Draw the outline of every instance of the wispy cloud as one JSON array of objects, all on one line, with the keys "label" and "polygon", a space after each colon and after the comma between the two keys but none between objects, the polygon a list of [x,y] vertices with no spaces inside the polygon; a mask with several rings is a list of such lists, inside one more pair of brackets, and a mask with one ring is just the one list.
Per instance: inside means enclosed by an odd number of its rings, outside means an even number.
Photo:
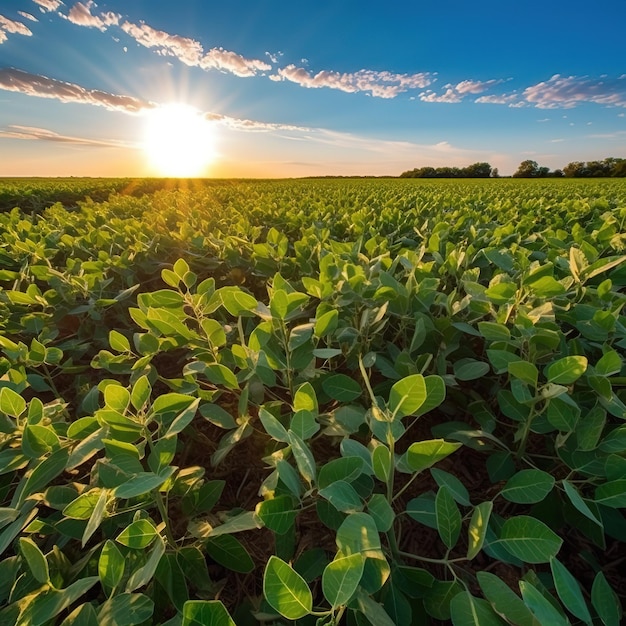
[{"label": "wispy cloud", "polygon": [[59,0],[33,0],[34,3],[38,5],[42,13],[56,11],[64,3]]},{"label": "wispy cloud", "polygon": [[311,128],[285,124],[264,122],[246,119],[237,118],[216,113],[209,112],[203,116],[209,121],[218,123],[224,126],[235,130],[244,131],[262,132],[273,131],[283,131],[312,132]]},{"label": "wispy cloud", "polygon": [[137,148],[136,145],[121,141],[96,139],[62,135],[50,130],[36,127],[17,125],[10,125],[4,129],[0,128],[0,138],[27,140],[34,140],[93,147]]},{"label": "wispy cloud", "polygon": [[487,81],[467,80],[461,81],[454,87],[455,91],[461,94],[471,94],[473,95],[482,93],[505,81],[501,79],[492,79]]},{"label": "wispy cloud", "polygon": [[97,15],[92,14],[91,9],[98,7],[93,0],[88,0],[86,3],[78,2],[71,8],[68,14],[67,19],[76,25],[96,28],[103,32],[110,26],[114,25],[118,25],[122,15],[110,11],[101,13]]},{"label": "wispy cloud", "polygon": [[87,89],[76,84],[66,82],[12,68],[0,69],[0,89],[37,97],[54,99],[66,103],[79,103],[100,106],[112,111],[119,111],[127,113],[138,113],[144,110],[154,108],[154,104],[131,96],[111,94],[100,90]]},{"label": "wispy cloud", "polygon": [[448,87],[444,93],[438,94],[432,90],[428,90],[420,94],[419,95],[420,100],[424,102],[437,103],[458,103],[463,100],[463,96],[457,92],[452,87]]},{"label": "wispy cloud", "polygon": [[0,44],[7,40],[7,34],[19,34],[25,36],[32,36],[32,33],[29,28],[22,23],[10,19],[0,15]]},{"label": "wispy cloud", "polygon": [[555,108],[573,108],[579,104],[590,103],[626,107],[626,75],[622,75],[616,78],[603,77],[599,78],[581,77],[572,76],[566,77],[556,74],[546,81],[541,82],[525,89],[523,95],[528,102],[533,104],[538,108],[548,109]]},{"label": "wispy cloud", "polygon": [[503,82],[503,79],[492,79],[487,81],[469,80],[464,80],[454,85],[449,83],[444,86],[445,91],[441,93],[437,93],[432,90],[427,90],[419,94],[419,99],[424,102],[437,103],[458,103],[463,101],[466,96],[479,94],[489,90],[494,86]]},{"label": "wispy cloud", "polygon": [[510,94],[493,94],[481,96],[475,100],[476,103],[497,104],[506,104],[512,107],[524,106],[524,103],[518,101],[518,96],[515,92]]},{"label": "wispy cloud", "polygon": [[24,11],[18,11],[18,14],[30,21],[37,22],[39,21],[36,17],[29,13]]},{"label": "wispy cloud", "polygon": [[339,90],[350,93],[363,92],[369,93],[373,96],[383,98],[393,98],[410,89],[423,88],[431,84],[435,79],[433,74],[426,73],[406,74],[399,74],[387,71],[377,71],[364,69],[351,73],[343,73],[335,71],[325,70],[313,74],[304,68],[291,64],[279,69],[271,78],[276,81],[276,77],[293,82],[308,88],[320,88],[324,87]]},{"label": "wispy cloud", "polygon": [[246,58],[237,53],[219,48],[213,48],[205,52],[202,45],[196,40],[178,35],[173,35],[164,31],[155,29],[145,23],[135,24],[125,21],[120,27],[141,45],[148,48],[155,48],[157,53],[166,56],[171,56],[190,66],[196,66],[206,70],[211,69],[216,69],[232,73],[241,77],[249,77],[271,69],[271,65],[262,60]]}]

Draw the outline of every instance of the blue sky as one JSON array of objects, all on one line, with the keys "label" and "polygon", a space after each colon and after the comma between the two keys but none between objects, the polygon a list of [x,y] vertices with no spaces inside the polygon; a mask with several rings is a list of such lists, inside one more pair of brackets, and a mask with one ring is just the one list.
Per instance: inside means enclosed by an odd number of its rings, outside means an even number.
[{"label": "blue sky", "polygon": [[156,110],[173,102],[188,104],[212,129],[192,151],[207,152],[196,174],[214,176],[301,176],[327,174],[393,175],[420,166],[466,165],[484,160],[510,175],[522,160],[532,159],[553,169],[574,161],[626,156],[626,63],[623,48],[626,1],[607,0],[600,5],[576,0],[515,3],[499,1],[386,2],[363,0],[300,2],[231,0],[227,3],[187,0],[177,2],[65,0],[4,0],[0,5],[0,176],[31,175],[135,176],[161,174],[146,147],[146,129]]}]

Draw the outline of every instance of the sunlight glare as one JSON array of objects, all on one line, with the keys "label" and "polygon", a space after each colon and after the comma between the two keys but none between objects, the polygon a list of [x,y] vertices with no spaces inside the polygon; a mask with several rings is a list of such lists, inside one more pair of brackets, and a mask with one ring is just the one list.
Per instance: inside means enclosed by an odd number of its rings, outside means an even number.
[{"label": "sunlight glare", "polygon": [[156,108],[148,114],[145,126],[144,149],[152,166],[160,175],[178,177],[193,177],[205,174],[206,169],[215,158],[215,137],[213,124],[204,118],[201,113],[189,105],[181,104],[170,104]]}]

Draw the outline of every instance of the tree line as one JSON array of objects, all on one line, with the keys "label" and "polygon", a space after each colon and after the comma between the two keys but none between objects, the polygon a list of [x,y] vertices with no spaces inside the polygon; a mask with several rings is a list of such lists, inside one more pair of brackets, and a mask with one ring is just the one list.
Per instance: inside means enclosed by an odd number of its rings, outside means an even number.
[{"label": "tree line", "polygon": [[[534,160],[526,160],[521,163],[516,171],[512,176],[516,178],[578,177],[626,177],[626,159],[622,158],[609,157],[601,160],[583,162],[579,161],[571,162],[562,169],[556,169],[552,171],[547,167],[541,166]],[[453,167],[431,167],[427,166],[406,171],[400,174],[400,178],[480,178],[499,177],[498,169],[485,162],[478,162],[463,168]]]}]

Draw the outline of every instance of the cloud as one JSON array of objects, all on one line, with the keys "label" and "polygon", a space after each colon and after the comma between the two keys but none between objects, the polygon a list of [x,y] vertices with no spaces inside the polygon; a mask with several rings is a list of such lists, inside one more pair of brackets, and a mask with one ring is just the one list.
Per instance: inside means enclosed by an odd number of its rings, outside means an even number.
[{"label": "cloud", "polygon": [[25,36],[32,36],[32,31],[22,23],[12,20],[0,15],[0,43],[4,42],[7,38],[6,33],[13,34],[19,34]]},{"label": "cloud", "polygon": [[196,40],[178,35],[174,35],[153,28],[145,23],[135,24],[125,21],[120,27],[141,45],[148,48],[156,48],[157,53],[166,56],[172,56],[189,66],[198,66],[205,70],[216,69],[232,73],[241,77],[248,77],[256,75],[259,71],[266,71],[271,69],[271,65],[261,60],[255,59],[248,59],[237,53],[219,48],[212,48],[206,53],[200,43]]},{"label": "cloud", "polygon": [[616,78],[609,78],[605,77],[597,78],[570,76],[566,77],[556,74],[548,80],[529,87],[524,90],[523,94],[527,101],[542,109],[561,108],[573,108],[580,104],[591,103],[622,107],[626,107],[626,75],[622,75]]},{"label": "cloud", "polygon": [[155,104],[129,96],[112,94],[103,91],[87,89],[78,85],[26,72],[12,68],[0,69],[0,89],[20,93],[31,96],[54,99],[64,103],[80,103],[101,106],[111,111],[119,111],[127,113],[139,113],[147,109],[154,108]]},{"label": "cloud", "polygon": [[234,52],[225,50],[221,48],[213,48],[202,58],[199,65],[203,69],[216,69],[230,72],[240,77],[250,77],[255,75],[259,72],[271,70],[271,65],[263,61],[255,59],[247,59],[241,55]]},{"label": "cloud", "polygon": [[465,80],[460,82],[454,87],[455,91],[461,94],[478,94],[488,90],[492,87],[505,81],[501,79],[490,79],[492,80],[485,81]]},{"label": "cloud", "polygon": [[463,100],[463,96],[457,92],[452,87],[448,87],[444,93],[439,95],[431,90],[419,94],[420,100],[424,102],[437,103],[458,103]]},{"label": "cloud", "polygon": [[50,130],[36,127],[16,125],[12,125],[0,130],[0,138],[28,140],[35,140],[94,147],[104,147],[127,148],[136,146],[127,142],[111,140],[106,140],[76,137],[72,136],[62,135]]},{"label": "cloud", "polygon": [[520,103],[516,102],[518,95],[514,93],[510,94],[503,94],[497,95],[497,94],[481,96],[475,100],[476,103],[499,104],[507,104],[511,107],[516,107],[523,106],[524,103]]},{"label": "cloud", "polygon": [[272,131],[286,131],[311,132],[312,128],[276,123],[261,122],[253,120],[236,118],[216,113],[209,112],[203,116],[209,121],[216,122],[229,128],[241,131],[259,131],[263,132]]},{"label": "cloud", "polygon": [[34,0],[32,1],[40,7],[40,11],[44,13],[49,12],[56,11],[64,3],[60,0]]},{"label": "cloud", "polygon": [[122,15],[110,12],[101,13],[99,16],[91,14],[91,9],[98,7],[93,0],[88,0],[86,3],[78,2],[70,9],[67,19],[71,22],[79,26],[92,27],[96,28],[103,32],[111,25],[118,25]]},{"label": "cloud", "polygon": [[424,102],[437,103],[459,103],[468,95],[475,95],[485,92],[495,85],[502,83],[504,79],[492,79],[487,81],[467,80],[463,80],[455,85],[451,84],[444,85],[445,92],[438,94],[432,90],[427,90],[419,94],[420,100]]},{"label": "cloud", "polygon": [[31,14],[24,11],[18,11],[18,14],[27,19],[34,22],[38,22],[39,21],[36,17]]},{"label": "cloud", "polygon": [[398,74],[387,71],[362,70],[352,73],[342,73],[335,71],[323,70],[314,75],[304,68],[291,64],[279,69],[276,75],[269,77],[276,81],[278,77],[295,83],[308,88],[320,88],[325,87],[350,93],[367,92],[376,97],[385,98],[392,98],[410,89],[423,88],[431,84],[434,79],[432,74],[425,73],[411,74]]}]

